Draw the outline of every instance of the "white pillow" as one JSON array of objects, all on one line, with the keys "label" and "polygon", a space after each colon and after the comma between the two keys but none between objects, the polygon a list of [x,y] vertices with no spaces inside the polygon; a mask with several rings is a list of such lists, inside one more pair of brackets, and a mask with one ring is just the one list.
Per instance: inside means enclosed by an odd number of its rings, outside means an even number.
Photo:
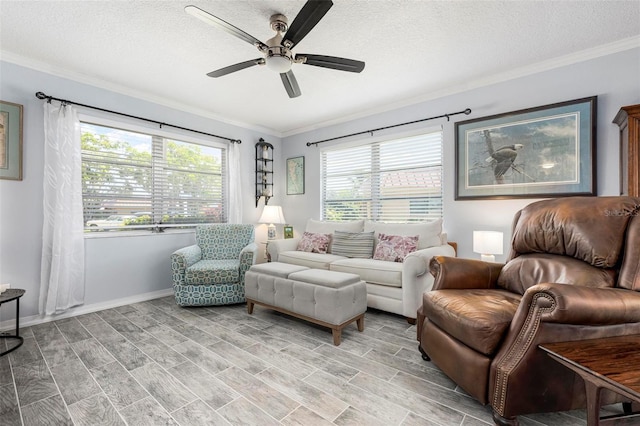
[{"label": "white pillow", "polygon": [[418,235],[418,249],[424,249],[430,247],[438,246],[442,245],[442,241],[441,237],[442,231],[442,219],[428,222],[406,223],[389,223],[373,221],[365,221],[364,232],[375,231],[376,242],[380,233],[389,235],[410,236]]}]

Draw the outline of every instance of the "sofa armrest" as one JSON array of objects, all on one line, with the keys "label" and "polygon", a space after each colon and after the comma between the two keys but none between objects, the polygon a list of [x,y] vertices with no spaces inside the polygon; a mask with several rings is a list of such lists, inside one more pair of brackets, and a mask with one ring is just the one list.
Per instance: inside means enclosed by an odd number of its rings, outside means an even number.
[{"label": "sofa armrest", "polygon": [[243,282],[245,273],[250,267],[256,263],[258,255],[258,245],[254,242],[246,246],[242,249],[239,256],[240,266],[240,281]]},{"label": "sofa armrest", "polygon": [[280,253],[288,251],[295,251],[301,238],[299,236],[294,238],[286,239],[282,239],[272,240],[267,242],[267,250],[269,257],[272,262],[278,261]]},{"label": "sofa armrest", "polygon": [[435,277],[434,282],[433,289],[483,289],[496,288],[497,284],[497,279],[504,264],[487,262],[471,259],[465,259],[452,257],[434,256],[431,260],[429,265],[431,274]]},{"label": "sofa armrest", "polygon": [[175,251],[171,256],[172,277],[174,285],[181,285],[185,284],[185,277],[186,269],[200,260],[202,256],[201,249],[198,245],[194,245],[185,247]]},{"label": "sofa armrest", "polygon": [[434,256],[455,256],[455,251],[451,245],[447,244],[418,250],[408,254],[403,260],[402,273],[402,289],[403,315],[408,318],[413,319],[417,318],[417,311],[422,302],[422,294],[430,290],[433,283],[433,278],[429,273],[429,263]]}]

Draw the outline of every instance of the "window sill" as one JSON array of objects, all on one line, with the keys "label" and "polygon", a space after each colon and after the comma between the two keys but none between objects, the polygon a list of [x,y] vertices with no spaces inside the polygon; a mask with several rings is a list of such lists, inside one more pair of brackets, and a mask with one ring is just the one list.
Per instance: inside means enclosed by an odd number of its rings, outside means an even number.
[{"label": "window sill", "polygon": [[116,238],[141,237],[170,235],[194,233],[195,229],[166,229],[162,232],[158,233],[151,232],[150,230],[126,231],[111,230],[99,231],[95,232],[95,231],[84,233],[84,239]]}]

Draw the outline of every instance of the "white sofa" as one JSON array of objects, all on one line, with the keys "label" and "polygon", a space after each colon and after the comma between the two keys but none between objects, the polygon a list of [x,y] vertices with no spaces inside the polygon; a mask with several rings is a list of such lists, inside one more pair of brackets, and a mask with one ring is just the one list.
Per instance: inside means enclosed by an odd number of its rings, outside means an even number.
[{"label": "white sofa", "polygon": [[446,240],[446,235],[442,231],[442,220],[416,223],[387,223],[363,220],[343,222],[321,221],[309,219],[304,231],[319,234],[332,234],[336,231],[353,233],[374,232],[374,252],[380,232],[389,235],[412,236],[419,235],[417,250],[408,254],[401,263],[370,258],[350,258],[332,253],[332,243],[326,254],[301,251],[296,250],[302,237],[269,241],[267,247],[270,260],[313,268],[358,274],[366,283],[367,291],[367,306],[405,316],[410,323],[414,323],[423,293],[431,289],[433,282],[433,278],[428,269],[430,259],[436,255],[455,256],[455,250]]}]

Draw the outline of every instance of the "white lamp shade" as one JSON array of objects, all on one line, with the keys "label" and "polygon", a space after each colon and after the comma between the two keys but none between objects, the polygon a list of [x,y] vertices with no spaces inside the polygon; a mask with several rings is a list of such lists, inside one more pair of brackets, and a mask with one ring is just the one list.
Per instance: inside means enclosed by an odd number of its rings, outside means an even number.
[{"label": "white lamp shade", "polygon": [[496,231],[473,231],[473,252],[488,255],[503,254],[503,233]]},{"label": "white lamp shade", "polygon": [[286,222],[282,210],[281,206],[272,206],[266,205],[263,210],[262,214],[259,220],[260,223],[275,224],[285,224]]}]

